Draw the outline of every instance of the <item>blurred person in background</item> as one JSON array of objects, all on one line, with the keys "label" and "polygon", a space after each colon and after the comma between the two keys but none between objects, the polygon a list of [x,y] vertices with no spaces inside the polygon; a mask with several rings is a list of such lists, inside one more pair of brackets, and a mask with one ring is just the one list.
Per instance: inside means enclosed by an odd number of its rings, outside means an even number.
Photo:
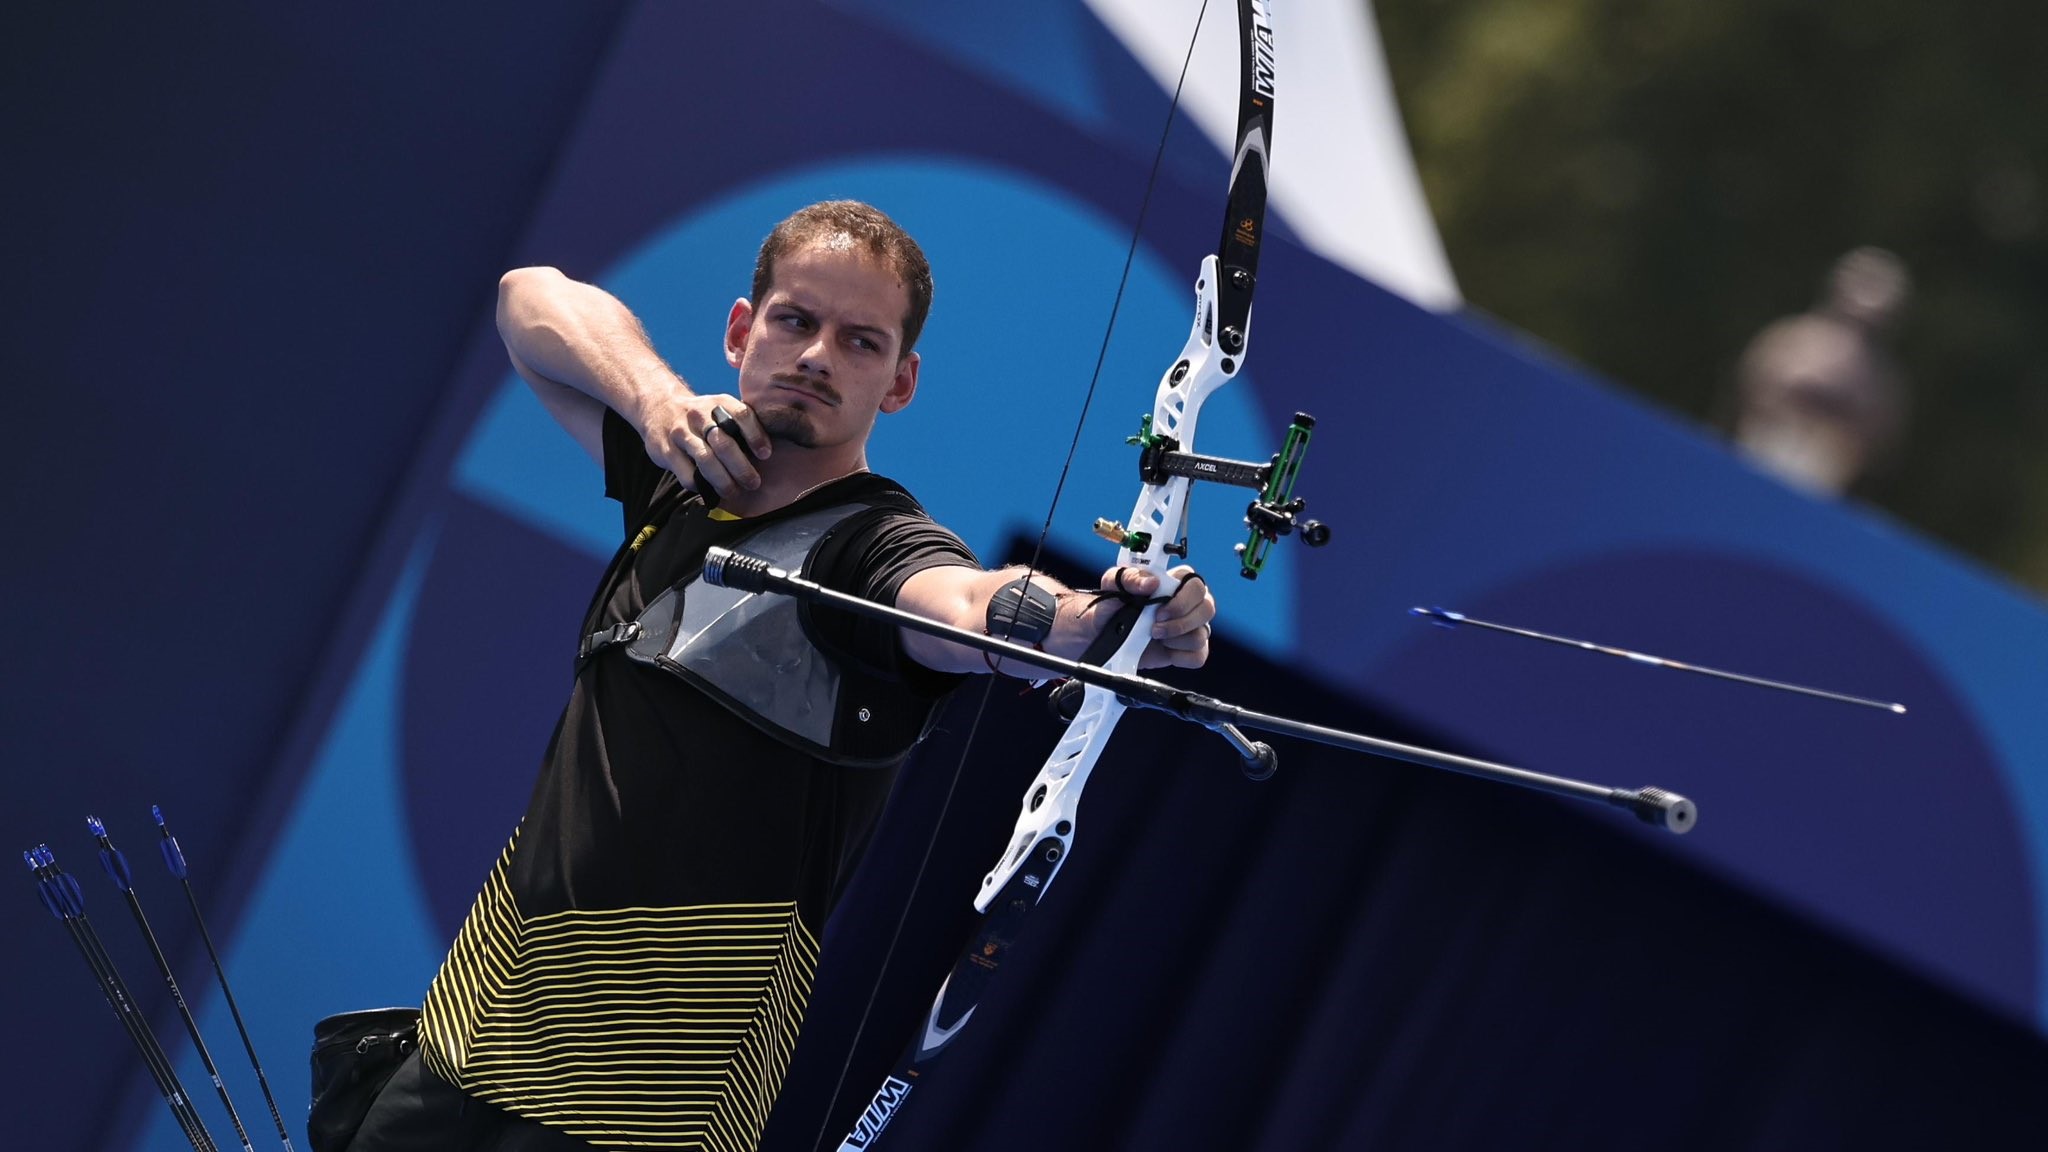
[{"label": "blurred person in background", "polygon": [[1812,310],[1769,324],[1748,346],[1738,368],[1734,443],[1759,467],[1798,487],[1817,494],[1841,495],[1887,457],[1899,443],[1905,422],[1905,380],[1888,343],[1910,296],[1911,278],[1900,258],[1879,248],[1861,247],[1843,256],[1833,267],[1821,299]]}]

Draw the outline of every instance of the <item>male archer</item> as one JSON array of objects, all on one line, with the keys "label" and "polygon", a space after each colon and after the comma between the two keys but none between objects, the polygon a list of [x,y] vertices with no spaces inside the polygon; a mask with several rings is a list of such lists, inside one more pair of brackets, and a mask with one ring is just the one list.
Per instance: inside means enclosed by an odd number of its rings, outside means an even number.
[{"label": "male archer", "polygon": [[[972,649],[770,595],[741,600],[700,580],[710,546],[740,547],[829,586],[967,629],[992,631],[1078,659],[1120,605],[1114,593],[1075,593],[1020,569],[989,571],[898,484],[868,470],[867,442],[877,419],[911,404],[920,380],[916,342],[932,301],[932,276],[918,244],[883,213],[863,203],[813,204],[779,223],[761,247],[749,296],[733,303],[724,327],[725,354],[738,376],[729,393],[701,394],[664,364],[627,308],[605,292],[544,267],[513,270],[501,280],[497,322],[513,365],[553,416],[603,467],[607,493],[624,507],[622,539],[578,630],[577,671],[524,818],[487,881],[424,1002],[419,1045],[371,1109],[350,1151],[755,1147],[797,1039],[825,919],[866,847],[895,772],[964,673],[1001,670]],[[1215,606],[1204,583],[1183,567],[1179,591],[1158,610],[1145,667],[1202,665]],[[1132,569],[1106,574],[1103,587],[1141,598],[1158,591],[1156,573]]]}]

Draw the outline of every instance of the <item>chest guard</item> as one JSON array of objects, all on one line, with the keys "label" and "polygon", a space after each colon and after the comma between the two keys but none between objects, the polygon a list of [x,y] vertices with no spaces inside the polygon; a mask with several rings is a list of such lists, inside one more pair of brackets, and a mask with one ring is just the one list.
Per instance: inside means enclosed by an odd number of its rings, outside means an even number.
[{"label": "chest guard", "polygon": [[[593,635],[583,644],[585,658],[618,644],[630,659],[680,677],[762,732],[827,763],[851,767],[879,767],[900,763],[926,734],[939,702],[860,666],[860,662],[822,650],[812,634],[807,607],[793,597],[743,592],[705,583],[700,572],[656,595],[635,620]],[[779,520],[737,540],[733,545],[789,571],[804,570],[830,533],[875,505],[849,504]]]}]

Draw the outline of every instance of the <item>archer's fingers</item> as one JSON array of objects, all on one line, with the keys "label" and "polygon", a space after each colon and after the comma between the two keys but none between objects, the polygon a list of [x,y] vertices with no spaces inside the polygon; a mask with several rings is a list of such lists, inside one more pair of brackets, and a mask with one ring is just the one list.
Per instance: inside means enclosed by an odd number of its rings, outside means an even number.
[{"label": "archer's fingers", "polygon": [[723,397],[726,402],[720,405],[731,419],[713,425],[743,444],[755,460],[766,459],[772,452],[771,440],[753,410],[735,398]]},{"label": "archer's fingers", "polygon": [[1180,584],[1173,597],[1159,609],[1154,618],[1154,636],[1160,638],[1180,635],[1208,625],[1216,615],[1216,603],[1206,581],[1191,567],[1183,566],[1170,573]]},{"label": "archer's fingers", "polygon": [[721,497],[734,495],[741,489],[716,452],[704,439],[686,429],[678,429],[672,436],[669,446],[672,450],[673,462],[669,466],[684,486],[700,494],[715,492]]},{"label": "archer's fingers", "polygon": [[695,490],[696,469],[694,461],[684,449],[678,436],[673,434],[658,437],[650,436],[644,442],[648,456],[656,465],[673,474],[688,488]]},{"label": "archer's fingers", "polygon": [[1106,570],[1099,585],[1102,590],[1122,593],[1127,596],[1142,598],[1152,596],[1159,586],[1159,578],[1156,572],[1143,567],[1131,565],[1114,567]]},{"label": "archer's fingers", "polygon": [[1209,654],[1211,630],[1206,624],[1187,632],[1156,640],[1149,644],[1141,660],[1141,668],[1175,667],[1198,668],[1205,664]]},{"label": "archer's fingers", "polygon": [[[748,444],[734,435],[732,429],[740,429],[741,437],[746,435],[737,416],[727,422],[708,427],[700,439],[710,456],[715,457],[718,467],[737,488],[752,490],[760,486],[761,476],[748,452]],[[731,494],[731,489],[721,487],[721,493]]]}]

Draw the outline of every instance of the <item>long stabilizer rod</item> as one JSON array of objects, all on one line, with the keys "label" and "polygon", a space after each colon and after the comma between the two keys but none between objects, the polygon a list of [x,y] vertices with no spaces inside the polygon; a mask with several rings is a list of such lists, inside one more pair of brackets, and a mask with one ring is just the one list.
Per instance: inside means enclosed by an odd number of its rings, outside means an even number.
[{"label": "long stabilizer rod", "polygon": [[1117,673],[934,621],[915,614],[830,589],[775,567],[760,557],[715,547],[707,552],[703,576],[713,584],[753,592],[772,592],[837,607],[1110,690],[1133,706],[1163,711],[1220,732],[1246,760],[1248,773],[1260,778],[1271,773],[1271,750],[1257,745],[1263,770],[1253,771],[1254,754],[1236,729],[1247,728],[1287,735],[1567,797],[1607,804],[1628,810],[1644,821],[1680,835],[1691,830],[1697,819],[1696,805],[1682,796],[1656,787],[1632,789],[1610,787],[1408,745],[1249,710],[1149,678]]}]

